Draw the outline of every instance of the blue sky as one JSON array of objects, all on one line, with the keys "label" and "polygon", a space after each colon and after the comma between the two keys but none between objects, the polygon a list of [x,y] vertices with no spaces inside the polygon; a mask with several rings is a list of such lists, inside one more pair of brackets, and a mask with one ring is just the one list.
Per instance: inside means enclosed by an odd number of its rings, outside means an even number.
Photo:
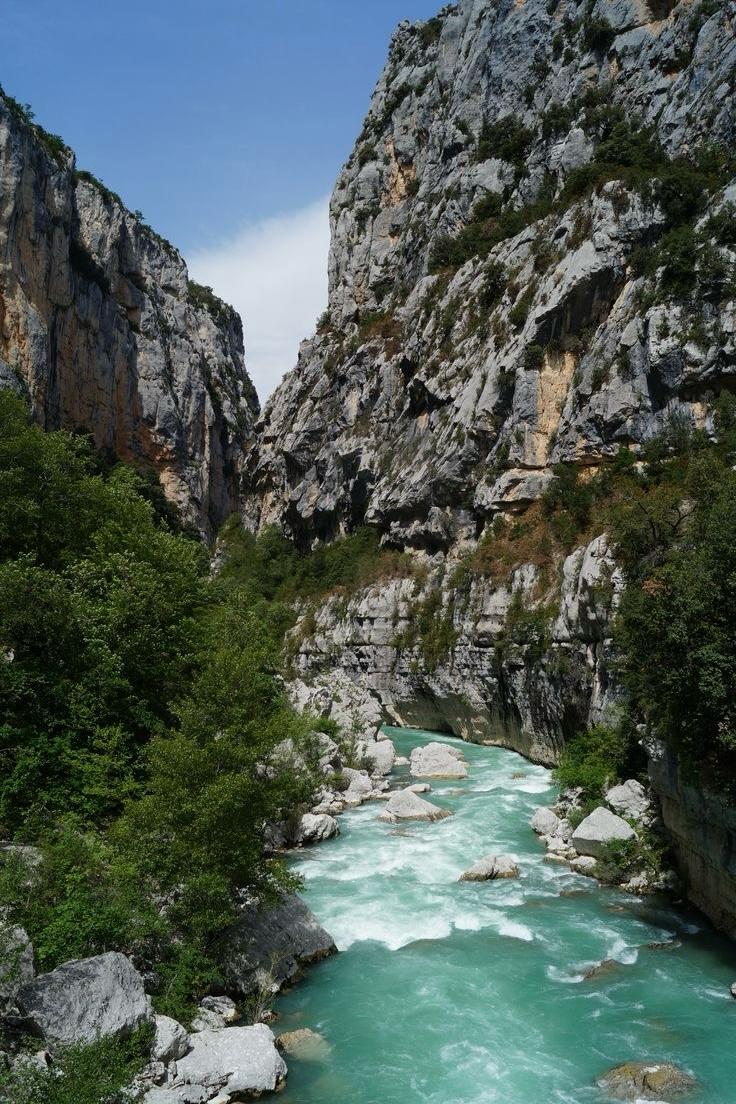
[{"label": "blue sky", "polygon": [[245,324],[247,363],[262,400],[295,362],[299,339],[309,334],[326,301],[327,197],[359,130],[375,82],[384,63],[391,31],[401,19],[427,19],[437,12],[442,0],[124,0],[3,0],[0,27],[0,83],[17,99],[31,104],[41,125],[60,135],[77,151],[79,165],[94,172],[185,253],[194,277],[210,285],[241,312]]}]

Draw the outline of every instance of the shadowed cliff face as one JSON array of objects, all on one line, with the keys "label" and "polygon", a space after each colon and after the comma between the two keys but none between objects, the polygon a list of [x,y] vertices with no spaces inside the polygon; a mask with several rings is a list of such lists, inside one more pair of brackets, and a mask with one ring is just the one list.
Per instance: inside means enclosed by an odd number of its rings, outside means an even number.
[{"label": "shadowed cliff face", "polygon": [[[641,273],[641,247],[659,243],[679,219],[694,228],[736,198],[726,172],[683,217],[650,163],[646,183],[633,171],[642,141],[655,143],[661,163],[734,140],[735,5],[604,0],[577,4],[464,0],[426,24],[399,26],[353,154],[340,174],[331,203],[330,309],[264,413],[258,445],[251,456],[244,512],[249,525],[282,522],[300,542],[332,537],[365,519],[391,544],[437,551],[478,532],[497,512],[516,508],[540,495],[552,464],[563,459],[594,467],[625,443],[636,445],[659,432],[672,415],[707,426],[711,400],[736,366],[733,290],[707,290],[693,309],[670,294],[648,293],[654,278]],[[585,166],[607,164],[584,185]]]},{"label": "shadowed cliff face", "polygon": [[236,506],[243,450],[250,441],[259,403],[244,367],[242,327],[236,312],[189,286],[182,255],[123,207],[119,199],[90,177],[77,173],[72,152],[23,118],[14,102],[0,96],[0,377],[30,396],[35,417],[47,428],[68,428],[90,432],[97,447],[156,474],[167,497],[180,508],[183,518],[208,537]]}]

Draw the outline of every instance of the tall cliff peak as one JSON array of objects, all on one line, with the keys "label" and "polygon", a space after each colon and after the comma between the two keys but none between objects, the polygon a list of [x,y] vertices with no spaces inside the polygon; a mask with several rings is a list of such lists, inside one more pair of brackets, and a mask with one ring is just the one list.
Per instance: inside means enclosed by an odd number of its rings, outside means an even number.
[{"label": "tall cliff peak", "polygon": [[207,290],[191,282],[182,255],[123,205],[119,197],[88,173],[77,169],[74,154],[62,140],[34,123],[28,109],[0,93],[0,380],[28,394],[36,417],[47,428],[62,427],[90,432],[97,447],[156,474],[168,498],[180,508],[183,519],[210,536],[237,505],[243,453],[251,443],[259,408],[255,391],[245,369],[242,327],[238,315]]},{"label": "tall cliff peak", "polygon": [[387,544],[437,549],[477,535],[498,512],[518,509],[541,494],[557,461],[598,466],[625,444],[635,448],[676,419],[708,429],[713,401],[736,367],[733,218],[736,189],[733,154],[736,131],[736,3],[659,0],[499,0],[463,0],[424,23],[399,25],[353,153],[340,174],[332,200],[329,310],[265,412],[258,446],[250,456],[245,515],[250,524],[282,523],[302,542],[332,537],[364,521],[378,528]]}]

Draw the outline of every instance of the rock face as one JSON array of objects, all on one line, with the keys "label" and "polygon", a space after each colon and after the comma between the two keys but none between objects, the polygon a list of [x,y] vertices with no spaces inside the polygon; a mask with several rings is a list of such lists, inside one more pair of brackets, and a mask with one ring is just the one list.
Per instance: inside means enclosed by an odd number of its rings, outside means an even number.
[{"label": "rock face", "polygon": [[144,990],[143,980],[127,957],[117,952],[110,952],[92,958],[71,961],[25,985],[17,994],[17,1004],[32,1030],[50,1043],[65,1044],[90,1043],[100,1036],[126,1036],[151,1017],[151,1006]]},{"label": "rock face", "polygon": [[123,206],[119,198],[88,175],[77,171],[73,153],[24,118],[16,103],[0,95],[0,379],[29,397],[37,420],[45,427],[88,431],[97,447],[156,475],[167,497],[180,508],[184,519],[209,536],[236,506],[243,452],[250,440],[259,402],[244,368],[242,326],[232,309],[188,282],[187,268],[179,252]]},{"label": "rock face", "polygon": [[477,862],[461,875],[460,881],[486,881],[490,880],[516,878],[520,872],[512,855],[490,855]]},{"label": "rock face", "polygon": [[413,749],[410,758],[410,770],[412,775],[416,777],[427,777],[457,779],[466,778],[468,773],[467,767],[462,760],[462,752],[437,741]]},{"label": "rock face", "polygon": [[229,986],[245,996],[256,991],[276,992],[283,984],[296,976],[304,966],[335,953],[337,949],[334,942],[301,899],[295,895],[286,895],[280,904],[271,909],[261,910],[246,905],[225,939],[221,954],[225,976]]},{"label": "rock face", "polygon": [[[168,1081],[167,1088],[176,1089],[181,1086],[201,1086],[208,1090],[219,1090],[228,1098],[243,1094],[257,1094],[276,1090],[286,1078],[286,1065],[275,1046],[274,1035],[266,1025],[257,1024],[249,1027],[234,1027],[217,1031],[202,1031],[191,1036],[191,1048],[187,1055],[177,1062],[175,1076]],[[211,1093],[202,1099],[208,1099]]]},{"label": "rock face", "polygon": [[[669,155],[676,156],[706,142],[732,143],[735,119],[730,89],[736,60],[731,27],[733,0],[693,13],[688,4],[660,3],[653,19],[651,6],[631,0],[579,0],[553,6],[542,0],[500,6],[460,0],[428,23],[399,25],[353,153],[338,178],[332,200],[329,308],[314,337],[303,344],[296,370],[286,378],[264,411],[243,509],[251,524],[283,523],[304,545],[367,521],[393,545],[438,551],[477,534],[497,513],[520,510],[540,495],[559,459],[595,466],[623,442],[642,443],[676,411],[692,423],[706,421],[715,381],[734,357],[733,302],[704,308],[708,339],[696,345],[679,326],[679,308],[639,301],[644,279],[630,262],[637,247],[662,235],[667,215],[655,200],[617,179],[553,206],[573,174],[593,158],[602,138],[585,106],[596,102],[651,127]],[[507,216],[503,240],[480,242],[492,216]],[[608,41],[591,46],[591,26],[603,23]]]},{"label": "rock face", "polygon": [[697,1083],[691,1075],[670,1063],[657,1063],[629,1062],[613,1069],[598,1079],[598,1085],[611,1099],[628,1101],[643,1100],[661,1101],[690,1093],[697,1087]]},{"label": "rock face", "polygon": [[721,798],[696,785],[679,766],[676,757],[660,741],[650,740],[647,744],[650,780],[659,798],[662,818],[678,862],[678,867],[690,899],[705,912],[717,927],[736,939],[736,856],[733,845],[736,834],[736,810]]},{"label": "rock face", "polygon": [[392,794],[378,818],[382,822],[394,823],[401,821],[437,821],[453,815],[450,810],[443,809],[424,799],[409,789],[405,789]]},{"label": "rock face", "polygon": [[622,842],[636,838],[636,833],[626,821],[601,806],[595,809],[578,825],[572,836],[572,845],[580,854],[590,856],[598,859],[604,857],[607,844]]}]

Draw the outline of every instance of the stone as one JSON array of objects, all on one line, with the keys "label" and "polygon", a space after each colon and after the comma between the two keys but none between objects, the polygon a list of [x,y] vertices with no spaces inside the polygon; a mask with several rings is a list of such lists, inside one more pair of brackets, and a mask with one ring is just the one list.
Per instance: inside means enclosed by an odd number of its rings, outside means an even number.
[{"label": "stone", "polygon": [[338,835],[340,830],[337,822],[332,815],[325,813],[316,814],[308,813],[301,816],[294,837],[294,843],[299,846],[325,841]]},{"label": "stone", "polygon": [[466,764],[462,760],[462,752],[445,744],[437,742],[433,742],[413,749],[410,758],[410,770],[412,775],[416,777],[429,777],[455,779],[462,779],[467,777],[468,772]]},{"label": "stone", "polygon": [[585,855],[581,855],[572,859],[570,863],[571,868],[577,873],[588,876],[594,876],[597,866],[597,860],[591,856]]},{"label": "stone", "polygon": [[530,825],[534,832],[543,836],[554,836],[560,823],[560,818],[550,809],[546,807],[539,807],[534,813],[530,821]]},{"label": "stone", "polygon": [[13,1005],[18,991],[32,981],[34,976],[34,954],[31,942],[25,930],[17,926],[0,925],[0,1013]]},{"label": "stone", "polygon": [[633,1101],[658,1101],[688,1094],[698,1086],[693,1076],[671,1063],[627,1062],[609,1071],[596,1080],[598,1085],[613,1100]]},{"label": "stone", "polygon": [[736,999],[736,982],[732,983],[729,990],[732,997]]},{"label": "stone", "polygon": [[636,833],[627,822],[604,807],[600,806],[594,810],[578,825],[572,836],[572,846],[581,854],[599,858],[604,856],[607,844],[623,842],[636,838]]},{"label": "stone", "polygon": [[385,808],[378,818],[381,822],[395,823],[399,821],[437,821],[453,815],[450,810],[440,808],[408,790],[402,790],[393,793],[386,804]]},{"label": "stone", "polygon": [[285,982],[294,979],[305,966],[335,953],[337,949],[333,939],[322,927],[306,904],[296,894],[286,894],[275,907],[264,909],[251,905],[243,905],[238,919],[230,928],[221,942],[219,952],[227,987],[244,996],[263,991],[276,992]]},{"label": "stone", "polygon": [[189,1035],[185,1028],[174,1019],[163,1015],[155,1015],[155,1034],[151,1054],[153,1060],[167,1064],[184,1056],[189,1046]]},{"label": "stone", "polygon": [[225,996],[206,996],[201,1001],[197,1015],[192,1022],[192,1031],[215,1030],[231,1025],[241,1017],[236,1003],[230,998]]},{"label": "stone", "polygon": [[264,1023],[246,1027],[232,1027],[215,1031],[207,1030],[191,1035],[191,1048],[187,1055],[176,1063],[175,1075],[167,1080],[166,1088],[177,1088],[188,1084],[201,1086],[227,1094],[272,1092],[279,1088],[286,1076],[286,1065],[276,1047],[273,1033]]},{"label": "stone", "polygon": [[284,1033],[277,1037],[276,1042],[278,1047],[288,1055],[302,1061],[322,1061],[329,1057],[332,1049],[330,1045],[322,1035],[308,1028],[303,1028]]},{"label": "stone", "polygon": [[156,1087],[149,1090],[143,1097],[143,1104],[182,1104],[182,1098],[179,1093],[174,1090]]},{"label": "stone", "polygon": [[519,876],[519,869],[513,856],[504,854],[500,855],[489,855],[477,862],[460,876],[460,881],[482,881],[515,878]]},{"label": "stone", "polygon": [[19,990],[17,997],[18,1007],[36,1033],[49,1042],[63,1045],[92,1042],[99,1036],[128,1036],[141,1024],[151,1019],[151,1006],[144,990],[143,980],[128,958],[117,952],[108,952],[99,956],[67,962],[49,973],[40,975]]},{"label": "stone", "polygon": [[390,739],[385,738],[367,746],[365,756],[373,762],[375,773],[382,775],[390,774],[394,766],[396,759],[396,754],[394,744]]},{"label": "stone", "polygon": [[414,783],[405,788],[409,791],[413,793],[420,794],[431,792],[431,788],[430,784],[426,783]]},{"label": "stone", "polygon": [[594,980],[602,977],[606,977],[615,972],[621,967],[621,963],[614,959],[605,959],[585,971],[584,975],[584,980]]},{"label": "stone", "polygon": [[636,779],[630,779],[609,789],[605,795],[607,802],[615,812],[623,816],[640,822],[646,817],[650,810],[651,804],[650,799],[644,787]]}]

